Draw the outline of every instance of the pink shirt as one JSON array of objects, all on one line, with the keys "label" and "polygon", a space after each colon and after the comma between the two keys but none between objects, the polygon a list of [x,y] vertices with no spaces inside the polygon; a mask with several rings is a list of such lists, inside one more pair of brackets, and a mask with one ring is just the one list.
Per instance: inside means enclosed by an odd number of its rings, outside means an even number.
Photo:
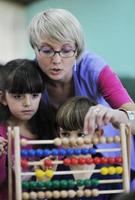
[{"label": "pink shirt", "polygon": [[120,107],[122,105],[126,103],[132,102],[132,100],[126,90],[122,85],[122,84],[115,73],[112,71],[110,67],[106,66],[107,67],[104,67],[100,73],[98,78],[98,82],[99,88],[102,94],[105,99],[109,104],[113,108],[115,109]]},{"label": "pink shirt", "polygon": [[[0,200],[8,200],[8,163],[7,154],[3,154],[0,158]],[[7,130],[7,128],[5,124],[0,124],[0,136],[6,139],[7,139],[7,134],[6,136]],[[28,146],[27,147],[27,148],[31,148],[32,146],[30,145]],[[14,197],[13,197],[13,200],[16,198]],[[12,193],[15,195],[15,192]],[[14,175],[14,170],[13,173]],[[14,177],[13,178],[14,180]]]}]

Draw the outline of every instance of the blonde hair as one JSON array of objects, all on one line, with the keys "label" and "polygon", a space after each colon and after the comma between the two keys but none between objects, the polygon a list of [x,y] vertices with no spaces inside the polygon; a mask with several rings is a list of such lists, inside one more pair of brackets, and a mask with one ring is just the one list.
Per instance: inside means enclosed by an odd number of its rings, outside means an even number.
[{"label": "blonde hair", "polygon": [[86,97],[82,96],[78,96],[71,98],[63,104],[62,104],[58,110],[56,117],[56,122],[57,126],[69,131],[76,130],[80,129],[81,131],[83,129],[84,121],[85,116],[88,111],[90,107],[96,105],[96,103],[90,99]]},{"label": "blonde hair", "polygon": [[47,40],[55,40],[59,42],[65,42],[70,41],[75,43],[77,50],[77,59],[81,55],[84,49],[84,34],[81,25],[74,15],[73,15],[68,11],[64,9],[48,9],[48,10],[38,13],[32,20],[28,27],[29,39],[30,43],[32,47],[38,46],[41,42],[45,42]]}]

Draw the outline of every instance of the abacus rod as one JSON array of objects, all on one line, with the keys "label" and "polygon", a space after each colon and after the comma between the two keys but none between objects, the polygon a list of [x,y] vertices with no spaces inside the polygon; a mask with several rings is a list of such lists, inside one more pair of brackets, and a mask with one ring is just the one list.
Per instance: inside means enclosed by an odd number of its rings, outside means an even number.
[{"label": "abacus rod", "polygon": [[[91,172],[95,173],[99,173],[102,171],[99,169],[95,169],[93,170],[78,170],[64,171],[54,171],[53,175],[60,175],[75,174],[86,173]],[[33,176],[34,176],[37,174],[34,172],[22,172],[21,175],[24,176],[30,176],[28,175]]]},{"label": "abacus rod", "polygon": [[110,148],[112,149],[106,148],[108,149],[96,149],[96,152],[108,152],[121,151],[121,148]]},{"label": "abacus rod", "polygon": [[125,192],[129,192],[130,189],[129,176],[128,162],[127,155],[128,157],[127,152],[127,144],[126,137],[125,128],[125,124],[120,124],[121,138],[122,151],[123,157],[123,187],[125,191]]},{"label": "abacus rod", "polygon": [[14,140],[15,156],[15,177],[16,193],[16,199],[18,200],[22,200],[22,194],[21,179],[21,166],[20,162],[21,163],[20,148],[20,132],[19,127],[14,127]]},{"label": "abacus rod", "polygon": [[121,179],[112,179],[108,180],[107,179],[103,180],[99,180],[100,185],[101,184],[110,183],[122,183],[124,181]]},{"label": "abacus rod", "polygon": [[110,194],[119,193],[123,193],[125,191],[122,189],[120,190],[103,190],[99,191],[99,194]]},{"label": "abacus rod", "polygon": [[12,200],[12,189],[13,191],[12,184],[13,186],[12,181],[13,183],[12,176],[12,132],[11,127],[8,127],[7,130],[8,144],[8,196],[9,200]]}]

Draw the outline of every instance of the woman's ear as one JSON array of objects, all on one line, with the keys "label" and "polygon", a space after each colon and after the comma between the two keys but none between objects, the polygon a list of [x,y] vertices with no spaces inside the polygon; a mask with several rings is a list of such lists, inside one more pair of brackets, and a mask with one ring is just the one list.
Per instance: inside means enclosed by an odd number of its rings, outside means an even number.
[{"label": "woman's ear", "polygon": [[6,97],[5,99],[5,95],[0,89],[0,103],[6,106],[7,104]]}]

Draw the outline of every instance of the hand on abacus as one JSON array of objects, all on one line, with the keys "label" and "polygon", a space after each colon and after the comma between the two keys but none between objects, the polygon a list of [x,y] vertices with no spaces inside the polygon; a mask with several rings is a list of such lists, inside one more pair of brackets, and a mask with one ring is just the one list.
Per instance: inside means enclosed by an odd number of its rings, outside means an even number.
[{"label": "hand on abacus", "polygon": [[1,137],[0,138],[0,156],[4,153],[6,153],[7,144],[7,140],[5,138]]},{"label": "hand on abacus", "polygon": [[[43,170],[41,171],[51,170],[56,171],[57,167],[57,164],[54,164],[53,161],[57,160],[57,158],[53,156],[48,156],[50,157],[45,158],[39,161],[42,163],[40,166],[34,166],[35,171],[39,169]],[[50,177],[44,176],[36,179],[38,180],[36,181],[47,181],[51,179]]]},{"label": "hand on abacus", "polygon": [[121,112],[117,109],[113,109],[99,104],[95,106],[91,106],[88,111],[85,117],[84,124],[84,133],[87,134],[93,134],[97,128],[98,130],[102,129],[103,126],[106,125],[111,122],[115,127],[118,124],[115,122],[119,121],[116,119],[119,119],[120,113]]}]

